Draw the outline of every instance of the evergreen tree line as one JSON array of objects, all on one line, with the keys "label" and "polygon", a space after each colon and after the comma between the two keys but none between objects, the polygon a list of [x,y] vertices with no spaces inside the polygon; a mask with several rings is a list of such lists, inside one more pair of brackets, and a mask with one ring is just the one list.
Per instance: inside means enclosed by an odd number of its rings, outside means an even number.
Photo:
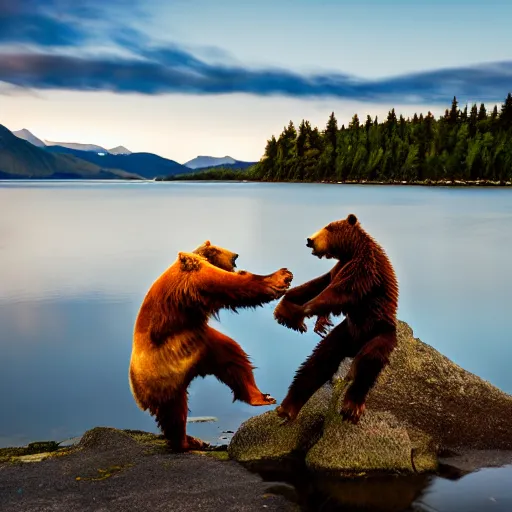
[{"label": "evergreen tree line", "polygon": [[483,103],[479,107],[475,104],[470,108],[459,109],[457,98],[453,98],[452,104],[439,119],[435,119],[430,111],[424,116],[415,114],[412,119],[397,118],[394,108],[389,112],[386,120],[381,122],[368,116],[362,123],[356,113],[348,126],[339,128],[334,113],[331,114],[324,130],[320,131],[304,119],[296,129],[291,120],[277,139],[274,135],[268,140],[263,157],[256,165],[246,171],[238,171],[217,177],[215,172],[209,172],[209,179],[243,179],[267,181],[318,181],[339,182],[352,181],[389,182],[400,181],[425,183],[440,181],[483,181],[504,183],[512,180],[512,96],[510,92],[499,110],[497,106],[489,113]]},{"label": "evergreen tree line", "polygon": [[223,181],[246,180],[250,171],[234,169],[232,168],[220,166],[215,167],[183,174],[172,175],[162,179],[156,179],[156,181],[188,181],[192,180],[195,181],[199,180],[210,181]]},{"label": "evergreen tree line", "polygon": [[418,182],[447,180],[507,182],[512,180],[512,94],[509,93],[499,112],[497,105],[489,114],[484,104],[460,110],[456,96],[443,116],[436,120],[430,111],[426,116],[414,114],[413,119],[397,118],[394,108],[389,112],[386,120],[382,124],[368,116],[363,124],[356,113],[347,127],[343,126],[339,129],[334,113],[330,117],[323,132],[311,127],[310,122],[302,120],[297,130],[291,121],[277,139],[273,136],[267,143],[263,159],[252,169],[253,179],[268,181],[397,181]]}]

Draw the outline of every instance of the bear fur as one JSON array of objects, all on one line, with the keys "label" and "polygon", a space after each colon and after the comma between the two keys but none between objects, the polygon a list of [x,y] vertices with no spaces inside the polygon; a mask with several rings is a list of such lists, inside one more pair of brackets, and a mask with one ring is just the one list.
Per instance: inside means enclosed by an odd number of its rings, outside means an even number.
[{"label": "bear fur", "polygon": [[232,389],[235,400],[240,400],[254,406],[272,405],[275,399],[259,390],[255,382],[252,366],[247,355],[235,341],[208,325],[208,319],[224,307],[235,311],[239,308],[257,307],[281,297],[289,287],[293,276],[287,269],[281,269],[267,276],[256,275],[245,271],[235,272],[235,261],[238,255],[207,241],[191,253],[179,252],[176,260],[152,285],[144,298],[135,323],[129,373],[130,388],[138,407],[154,416],[170,448],[175,451],[206,448],[207,443],[186,434],[187,408],[187,387],[196,376],[213,375]]},{"label": "bear fur", "polygon": [[[300,332],[306,332],[305,317],[317,316],[315,331],[323,338],[297,371],[282,404],[277,409],[278,415],[288,420],[293,420],[314,392],[331,379],[342,361],[348,357],[353,359],[348,377],[351,382],[345,394],[341,412],[343,419],[357,424],[364,411],[366,398],[384,367],[389,363],[389,357],[397,343],[396,336],[398,297],[398,284],[393,267],[384,250],[361,226],[356,216],[350,213],[346,219],[332,222],[307,239],[307,245],[315,256],[338,260],[330,272],[306,283],[288,290],[274,311],[274,316],[279,323]],[[346,316],[341,323],[328,332],[333,325],[330,319],[330,314]]]}]

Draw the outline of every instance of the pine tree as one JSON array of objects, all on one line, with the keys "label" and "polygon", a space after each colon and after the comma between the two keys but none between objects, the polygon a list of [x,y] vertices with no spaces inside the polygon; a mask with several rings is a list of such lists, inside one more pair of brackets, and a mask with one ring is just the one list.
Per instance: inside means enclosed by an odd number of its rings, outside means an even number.
[{"label": "pine tree", "polygon": [[327,123],[325,131],[325,136],[328,142],[334,148],[336,148],[336,143],[338,128],[337,121],[334,112],[332,112]]},{"label": "pine tree", "polygon": [[457,124],[459,117],[458,103],[456,98],[455,95],[452,101],[452,105],[448,116],[448,120],[451,125],[453,125]]},{"label": "pine tree", "polygon": [[468,119],[468,109],[467,105],[466,105],[460,116],[461,122],[466,123]]},{"label": "pine tree", "polygon": [[484,104],[482,103],[481,103],[478,115],[478,121],[482,121],[487,120],[487,112]]},{"label": "pine tree", "polygon": [[507,97],[501,108],[500,117],[500,128],[503,130],[508,130],[512,128],[512,94],[508,93]]},{"label": "pine tree", "polygon": [[470,112],[469,119],[469,133],[470,137],[474,137],[476,134],[477,130],[478,112],[477,105],[473,104]]}]

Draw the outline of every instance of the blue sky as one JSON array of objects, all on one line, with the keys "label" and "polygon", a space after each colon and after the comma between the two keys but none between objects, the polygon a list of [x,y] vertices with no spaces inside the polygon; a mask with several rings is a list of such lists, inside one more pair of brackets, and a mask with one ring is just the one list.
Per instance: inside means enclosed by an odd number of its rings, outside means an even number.
[{"label": "blue sky", "polygon": [[278,133],[290,119],[299,122],[303,117],[322,127],[333,110],[341,123],[348,122],[354,113],[383,117],[392,106],[405,115],[431,109],[437,116],[449,105],[454,93],[464,102],[500,103],[512,88],[512,37],[509,24],[512,14],[512,1],[465,1],[361,0],[357,2],[326,0],[259,0],[254,2],[190,0],[144,3],[137,0],[84,0],[78,4],[70,0],[0,0],[0,123],[13,130],[27,127],[41,139],[94,143],[110,147],[122,144],[134,151],[150,151],[183,162],[201,153],[256,161],[261,156],[267,138]]}]

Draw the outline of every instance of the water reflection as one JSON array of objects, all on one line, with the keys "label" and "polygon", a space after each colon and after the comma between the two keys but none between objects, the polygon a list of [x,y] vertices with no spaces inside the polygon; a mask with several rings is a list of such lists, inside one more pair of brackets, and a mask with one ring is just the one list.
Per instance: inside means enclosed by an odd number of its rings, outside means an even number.
[{"label": "water reflection", "polygon": [[303,463],[295,462],[284,472],[268,464],[254,466],[250,468],[270,484],[266,491],[283,495],[300,506],[301,510],[308,512],[465,512],[482,512],[486,511],[505,512],[512,510],[512,493],[509,486],[512,479],[512,466],[500,468],[488,468],[463,476],[446,475],[440,476],[416,474],[410,475],[386,475],[345,479],[334,476],[312,474],[307,471]]},{"label": "water reflection", "polygon": [[[156,431],[153,419],[136,408],[126,383],[133,325],[140,303],[153,280],[175,259],[177,251],[192,248],[208,238],[240,253],[240,266],[262,274],[284,266],[293,270],[297,284],[328,270],[333,263],[312,258],[304,243],[305,236],[331,220],[354,211],[367,228],[383,244],[394,263],[400,282],[400,317],[409,322],[418,336],[464,367],[512,393],[512,377],[508,363],[512,358],[508,317],[512,294],[512,272],[508,261],[512,246],[512,204],[508,190],[459,190],[436,188],[307,185],[65,182],[12,183],[0,182],[0,203],[5,214],[0,217],[0,411],[0,445],[57,437],[73,437],[96,424]],[[272,318],[273,303],[254,311],[243,311],[238,315],[222,312],[220,329],[240,342],[256,366],[255,376],[262,390],[282,399],[298,365],[311,351],[319,339],[311,330],[302,336],[278,325]],[[215,442],[224,430],[236,430],[242,421],[267,409],[232,402],[231,391],[212,377],[195,380],[190,389],[190,407],[192,416],[218,416],[219,423],[190,425],[191,433]]]}]

